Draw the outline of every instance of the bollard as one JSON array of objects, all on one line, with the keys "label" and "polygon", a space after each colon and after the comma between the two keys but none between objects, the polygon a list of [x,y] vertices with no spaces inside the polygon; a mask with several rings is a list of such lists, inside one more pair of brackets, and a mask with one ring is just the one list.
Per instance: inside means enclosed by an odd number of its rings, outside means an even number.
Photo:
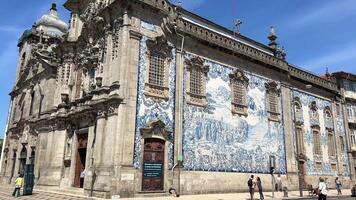
[{"label": "bollard", "polygon": [[288,197],[288,191],[287,187],[283,187],[284,197]]}]

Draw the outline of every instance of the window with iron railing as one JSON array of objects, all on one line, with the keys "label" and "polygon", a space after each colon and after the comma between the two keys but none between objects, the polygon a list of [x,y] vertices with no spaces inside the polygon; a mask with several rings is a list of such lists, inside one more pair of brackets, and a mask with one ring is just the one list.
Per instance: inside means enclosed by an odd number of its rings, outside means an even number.
[{"label": "window with iron railing", "polygon": [[164,86],[165,76],[165,59],[161,56],[158,54],[151,54],[149,57],[150,61],[149,72],[149,81],[148,79],[149,84],[155,85],[158,86]]}]

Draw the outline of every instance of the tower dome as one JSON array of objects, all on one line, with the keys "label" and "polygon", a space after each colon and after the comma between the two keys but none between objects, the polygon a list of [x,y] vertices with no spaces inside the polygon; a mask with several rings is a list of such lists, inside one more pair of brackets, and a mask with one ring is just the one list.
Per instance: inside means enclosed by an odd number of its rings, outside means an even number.
[{"label": "tower dome", "polygon": [[34,27],[36,31],[41,32],[45,35],[53,37],[60,37],[67,32],[67,24],[61,20],[58,16],[57,12],[56,5],[57,4],[53,3],[49,13],[43,16],[35,22]]}]

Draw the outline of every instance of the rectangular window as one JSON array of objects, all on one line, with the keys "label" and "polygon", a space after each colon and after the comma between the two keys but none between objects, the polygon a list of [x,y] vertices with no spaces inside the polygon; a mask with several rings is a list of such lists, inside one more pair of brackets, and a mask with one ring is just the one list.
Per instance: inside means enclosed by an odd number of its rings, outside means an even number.
[{"label": "rectangular window", "polygon": [[340,144],[341,153],[342,151],[343,153],[345,149],[345,145],[344,141],[343,136],[339,136]]},{"label": "rectangular window", "polygon": [[337,165],[335,164],[331,164],[331,168],[333,172],[336,172],[337,170]]},{"label": "rectangular window", "polygon": [[318,170],[322,170],[322,163],[320,162],[316,162],[315,165],[315,169]]},{"label": "rectangular window", "polygon": [[329,132],[328,137],[328,148],[329,156],[335,156],[335,150],[334,141],[334,137],[333,133]]},{"label": "rectangular window", "polygon": [[352,129],[350,129],[351,140],[351,144],[354,146],[356,146],[356,130]]},{"label": "rectangular window", "polygon": [[338,104],[336,104],[336,112],[337,116],[340,116],[340,105]]},{"label": "rectangular window", "polygon": [[197,67],[192,67],[190,75],[190,91],[192,94],[201,95],[202,95],[203,91],[202,93],[203,74],[201,70]]},{"label": "rectangular window", "polygon": [[277,113],[278,113],[278,107],[277,96],[275,92],[270,92],[269,95],[269,100],[270,112]]},{"label": "rectangular window", "polygon": [[302,129],[303,128],[297,127],[296,130],[298,141],[298,149],[300,154],[304,154],[305,153],[304,150],[304,137],[303,137],[304,135]]},{"label": "rectangular window", "polygon": [[241,81],[233,81],[233,94],[234,94],[233,98],[233,102],[240,105],[245,105],[246,100],[244,99],[246,98],[245,95],[246,91],[245,86]]},{"label": "rectangular window", "polygon": [[149,56],[150,61],[149,74],[149,81],[147,81],[151,84],[159,86],[164,86],[164,78],[165,70],[164,63],[164,59],[160,56],[156,54],[153,54]]},{"label": "rectangular window", "polygon": [[313,131],[313,138],[314,150],[314,154],[319,155],[321,155],[321,151],[320,140],[320,136],[318,131]]}]

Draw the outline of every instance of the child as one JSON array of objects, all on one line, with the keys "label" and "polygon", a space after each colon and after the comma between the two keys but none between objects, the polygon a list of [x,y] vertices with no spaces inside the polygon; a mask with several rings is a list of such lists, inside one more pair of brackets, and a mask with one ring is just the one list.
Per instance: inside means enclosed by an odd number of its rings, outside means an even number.
[{"label": "child", "polygon": [[19,177],[16,178],[15,183],[15,188],[13,193],[12,196],[19,197],[20,195],[20,190],[23,185],[24,180],[23,179],[23,174],[20,174]]}]

